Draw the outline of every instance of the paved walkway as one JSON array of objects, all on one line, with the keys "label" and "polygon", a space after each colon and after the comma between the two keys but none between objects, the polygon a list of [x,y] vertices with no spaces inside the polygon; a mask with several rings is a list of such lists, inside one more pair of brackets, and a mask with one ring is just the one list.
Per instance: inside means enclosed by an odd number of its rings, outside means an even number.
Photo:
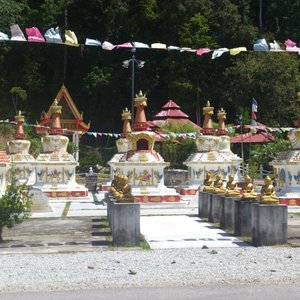
[{"label": "paved walkway", "polygon": [[191,216],[154,216],[148,217],[141,217],[141,232],[152,249],[173,248],[201,248],[205,246],[210,248],[229,247],[243,247],[250,246],[231,235],[216,227],[212,226],[208,223],[201,220],[200,218]]},{"label": "paved walkway", "polygon": [[[73,251],[91,251],[111,245],[108,236],[110,235],[109,228],[102,222],[107,213],[103,192],[96,195],[96,197],[91,194],[89,199],[73,201],[61,200],[50,200],[51,212],[36,212],[32,214],[31,218],[23,223],[5,231],[4,237],[8,242],[0,245],[0,253],[21,252],[50,252]],[[181,203],[141,204],[141,232],[152,249],[167,248],[191,248],[196,247],[201,248],[205,246],[210,248],[227,247],[242,247],[249,246],[235,237],[196,217],[198,209],[197,196],[184,196]],[[289,215],[289,242],[300,246],[300,214]],[[288,209],[294,213],[300,211],[300,207],[292,207]]]}]

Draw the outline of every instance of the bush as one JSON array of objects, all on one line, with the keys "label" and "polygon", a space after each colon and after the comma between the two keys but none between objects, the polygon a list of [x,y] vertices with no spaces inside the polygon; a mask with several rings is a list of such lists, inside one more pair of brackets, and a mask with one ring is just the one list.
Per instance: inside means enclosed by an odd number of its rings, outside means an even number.
[{"label": "bush", "polygon": [[32,203],[31,199],[31,195],[28,195],[25,184],[18,184],[17,180],[14,174],[13,169],[11,172],[10,184],[7,187],[7,188],[4,194],[0,199],[0,242],[3,242],[2,233],[4,227],[10,228],[26,219],[30,216],[30,208]]}]

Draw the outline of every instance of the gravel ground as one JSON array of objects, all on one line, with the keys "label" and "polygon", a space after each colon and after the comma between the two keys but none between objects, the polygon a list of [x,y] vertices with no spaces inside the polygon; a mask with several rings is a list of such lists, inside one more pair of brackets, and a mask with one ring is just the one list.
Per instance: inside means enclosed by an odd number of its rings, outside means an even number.
[{"label": "gravel ground", "polygon": [[6,254],[0,255],[0,292],[19,291],[48,291],[122,287],[197,286],[211,284],[251,284],[255,283],[268,284],[293,284],[300,283],[300,248],[282,247],[263,247],[259,248],[247,247],[245,248],[191,249],[145,250],[128,249],[124,250],[105,250],[94,252],[43,254]]}]

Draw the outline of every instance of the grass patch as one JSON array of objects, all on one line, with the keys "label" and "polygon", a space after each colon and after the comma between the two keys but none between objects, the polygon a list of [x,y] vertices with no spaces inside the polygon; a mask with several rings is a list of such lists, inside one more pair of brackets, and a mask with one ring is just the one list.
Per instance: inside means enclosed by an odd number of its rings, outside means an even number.
[{"label": "grass patch", "polygon": [[70,207],[71,203],[69,200],[67,203],[66,201],[66,204],[62,213],[61,218],[64,219],[66,218]]}]

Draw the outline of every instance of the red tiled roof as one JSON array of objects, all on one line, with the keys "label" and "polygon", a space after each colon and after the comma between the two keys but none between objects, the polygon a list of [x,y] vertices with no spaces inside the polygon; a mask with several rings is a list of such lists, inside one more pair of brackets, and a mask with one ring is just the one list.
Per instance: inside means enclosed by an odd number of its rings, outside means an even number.
[{"label": "red tiled roof", "polygon": [[231,143],[241,143],[243,140],[243,143],[264,143],[271,142],[275,140],[275,138],[272,134],[263,132],[259,132],[261,133],[252,134],[254,133],[247,133],[233,137],[232,139],[231,137]]},{"label": "red tiled roof", "polygon": [[9,158],[5,151],[0,151],[0,163],[8,163],[9,162]]}]

